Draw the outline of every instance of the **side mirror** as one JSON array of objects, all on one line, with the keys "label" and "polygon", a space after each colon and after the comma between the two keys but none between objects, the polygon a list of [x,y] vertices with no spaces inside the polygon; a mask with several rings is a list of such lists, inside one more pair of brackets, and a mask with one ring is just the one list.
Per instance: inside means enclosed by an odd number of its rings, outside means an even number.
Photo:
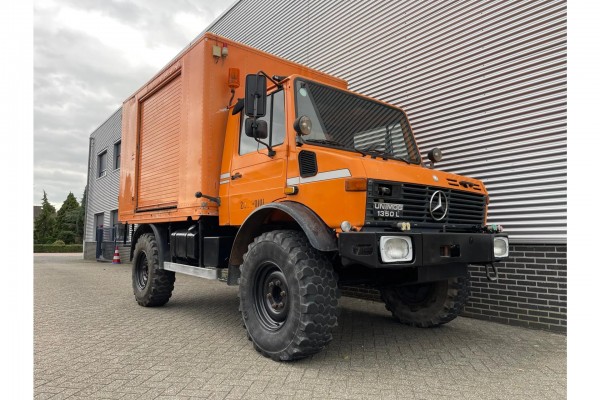
[{"label": "side mirror", "polygon": [[265,75],[253,74],[246,75],[244,107],[245,113],[248,117],[263,117],[266,113],[267,91],[266,79]]},{"label": "side mirror", "polygon": [[245,122],[245,132],[246,136],[251,137],[257,139],[264,139],[268,138],[268,127],[266,121],[252,118],[248,118]]}]

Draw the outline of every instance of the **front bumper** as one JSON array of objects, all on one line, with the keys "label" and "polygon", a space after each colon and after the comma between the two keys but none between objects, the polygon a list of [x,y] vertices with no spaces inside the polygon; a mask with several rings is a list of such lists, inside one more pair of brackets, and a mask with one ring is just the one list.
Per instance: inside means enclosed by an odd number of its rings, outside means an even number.
[{"label": "front bumper", "polygon": [[[485,233],[449,233],[411,232],[349,232],[339,234],[338,242],[340,255],[343,265],[357,264],[372,268],[398,269],[412,267],[427,267],[449,265],[488,264],[506,259],[494,257],[494,237],[507,237],[506,235]],[[413,255],[411,261],[392,263],[383,263],[381,257],[379,246],[381,236],[399,236],[410,237],[412,241]]]}]

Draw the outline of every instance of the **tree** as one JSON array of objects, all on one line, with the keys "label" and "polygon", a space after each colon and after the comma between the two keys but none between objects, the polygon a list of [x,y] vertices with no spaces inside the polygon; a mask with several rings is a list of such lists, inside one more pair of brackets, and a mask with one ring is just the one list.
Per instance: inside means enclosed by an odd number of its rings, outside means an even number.
[{"label": "tree", "polygon": [[80,205],[72,192],[70,192],[57,213],[56,221],[57,235],[58,240],[62,240],[67,244],[74,244],[78,238],[78,224],[80,209]]},{"label": "tree", "polygon": [[76,235],[79,239],[78,243],[83,241],[85,222],[85,217],[87,198],[87,185],[84,189],[83,196],[81,200],[77,222],[77,235]]},{"label": "tree", "polygon": [[42,208],[40,213],[34,222],[34,242],[44,244],[51,243],[55,240],[56,224],[56,209],[48,201],[46,192],[44,191],[42,202]]}]

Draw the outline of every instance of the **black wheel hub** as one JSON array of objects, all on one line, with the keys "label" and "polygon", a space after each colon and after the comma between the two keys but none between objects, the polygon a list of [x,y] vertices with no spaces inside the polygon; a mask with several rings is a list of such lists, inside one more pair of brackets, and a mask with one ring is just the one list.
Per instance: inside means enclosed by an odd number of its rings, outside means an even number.
[{"label": "black wheel hub", "polygon": [[145,288],[148,282],[148,261],[145,253],[141,253],[136,266],[136,283],[139,289],[142,290]]},{"label": "black wheel hub", "polygon": [[402,287],[401,292],[401,296],[403,301],[407,304],[421,304],[429,299],[433,288],[432,284],[427,283],[425,284],[420,284],[405,286]]},{"label": "black wheel hub", "polygon": [[255,303],[256,310],[260,321],[265,328],[273,331],[279,329],[286,321],[289,311],[289,292],[287,282],[283,273],[276,264],[266,263],[259,267],[256,275],[256,279],[254,287]]},{"label": "black wheel hub", "polygon": [[434,284],[430,283],[422,283],[424,284],[419,284],[404,286],[400,287],[398,293],[401,300],[411,311],[415,312],[432,304],[436,299],[434,295]]}]

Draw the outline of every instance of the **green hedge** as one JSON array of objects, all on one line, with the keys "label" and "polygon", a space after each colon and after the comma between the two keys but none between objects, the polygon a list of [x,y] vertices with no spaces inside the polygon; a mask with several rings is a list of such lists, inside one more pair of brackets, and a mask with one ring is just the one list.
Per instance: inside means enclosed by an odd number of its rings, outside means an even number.
[{"label": "green hedge", "polygon": [[83,253],[83,245],[79,244],[62,245],[44,244],[34,244],[34,253]]}]

